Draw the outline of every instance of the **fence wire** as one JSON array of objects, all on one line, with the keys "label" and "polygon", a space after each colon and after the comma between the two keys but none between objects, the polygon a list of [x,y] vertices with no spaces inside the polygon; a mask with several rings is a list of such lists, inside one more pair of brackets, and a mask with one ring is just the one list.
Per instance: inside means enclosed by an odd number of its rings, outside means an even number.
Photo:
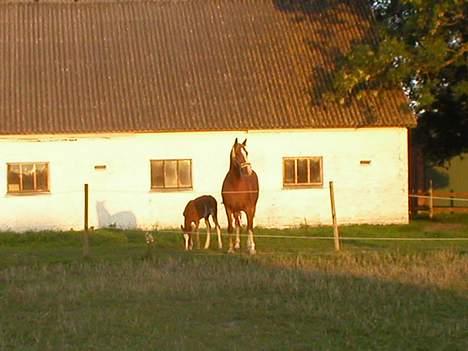
[{"label": "fence wire", "polygon": [[[340,236],[338,240],[355,241],[360,241],[358,240],[367,241],[468,241],[468,237],[464,238],[454,237],[448,237],[444,238],[436,237],[414,238],[400,237],[344,237]],[[254,234],[254,238],[284,239],[314,240],[334,240],[334,236],[303,236],[289,235],[291,236],[282,235]],[[171,230],[156,230],[154,231],[148,231],[156,234],[170,234],[181,235],[183,231]],[[248,234],[240,234],[240,237],[248,237]],[[217,235],[214,231],[210,235]],[[203,234],[203,231],[200,231],[200,234]],[[235,233],[231,234],[235,236]]]},{"label": "fence wire", "polygon": [[[148,190],[134,189],[98,189],[90,188],[90,194],[114,194],[118,193],[123,194],[137,194],[152,195],[163,194],[168,195],[170,190],[176,190],[176,194],[185,194],[189,195],[200,194],[209,194],[211,191],[195,191],[192,189],[164,189],[161,191],[153,189]],[[443,238],[439,237],[412,238],[404,237],[346,237],[340,236],[339,240],[348,241],[468,241],[468,238],[454,237],[447,237]],[[295,236],[259,234],[255,234],[255,238],[307,240],[334,240],[334,236]],[[468,198],[435,196],[416,194],[407,194],[411,198],[418,198],[468,202]],[[219,192],[218,194],[228,194],[265,193],[282,192],[286,189],[279,189],[271,190],[259,188],[261,190],[237,191],[231,191]],[[49,195],[59,195],[61,196],[73,194],[80,197],[84,194],[84,189],[70,189],[68,190],[51,191]],[[70,226],[53,224],[49,225],[41,223],[37,226],[39,230],[45,230],[53,228],[57,229],[65,227],[76,228],[78,222],[68,225]],[[149,230],[156,234],[180,234],[183,232],[176,230]],[[324,184],[319,190],[330,190],[329,186]],[[241,237],[247,237],[247,234],[240,234]],[[316,188],[306,190],[316,190]],[[342,187],[339,189],[347,189]]]},{"label": "fence wire", "polygon": [[425,195],[410,194],[409,197],[414,198],[434,199],[441,200],[446,200],[457,201],[468,202],[468,198],[464,198],[448,197],[433,196]]}]

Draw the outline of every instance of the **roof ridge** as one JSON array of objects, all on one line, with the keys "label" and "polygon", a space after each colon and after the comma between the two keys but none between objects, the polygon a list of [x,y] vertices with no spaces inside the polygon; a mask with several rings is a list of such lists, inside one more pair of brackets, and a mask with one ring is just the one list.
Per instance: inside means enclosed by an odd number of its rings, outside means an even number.
[{"label": "roof ridge", "polygon": [[136,2],[144,3],[148,3],[152,2],[157,3],[176,3],[198,1],[209,1],[207,0],[0,0],[0,5],[5,4],[23,4],[34,3],[38,4],[43,3],[55,3],[59,4],[80,3],[138,3]]}]

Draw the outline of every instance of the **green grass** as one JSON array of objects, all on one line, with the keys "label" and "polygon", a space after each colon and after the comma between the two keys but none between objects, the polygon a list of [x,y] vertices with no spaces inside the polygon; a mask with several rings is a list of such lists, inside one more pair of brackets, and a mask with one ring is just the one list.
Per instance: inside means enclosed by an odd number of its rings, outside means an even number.
[{"label": "green grass", "polygon": [[[181,235],[155,231],[156,245],[148,255],[142,231],[99,230],[91,233],[89,258],[82,257],[80,232],[45,233],[0,233],[0,350],[346,350],[468,350],[468,241],[444,242],[343,241],[343,252],[335,253],[332,240],[257,238],[257,256],[250,257],[244,253],[230,255],[215,249],[184,252]],[[445,216],[432,221],[421,219],[408,225],[339,227],[343,237],[468,237],[468,216]],[[256,229],[257,235],[314,237],[331,236],[331,227],[282,230]]]}]

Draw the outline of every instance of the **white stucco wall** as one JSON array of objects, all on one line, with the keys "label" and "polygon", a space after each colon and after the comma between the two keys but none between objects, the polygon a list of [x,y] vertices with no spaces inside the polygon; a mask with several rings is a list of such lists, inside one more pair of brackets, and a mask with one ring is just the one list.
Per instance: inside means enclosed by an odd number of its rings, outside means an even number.
[{"label": "white stucco wall", "polygon": [[[161,228],[178,227],[182,222],[182,213],[187,201],[203,194],[211,194],[217,198],[220,222],[225,228],[226,220],[220,194],[222,182],[229,166],[229,153],[234,139],[247,137],[250,161],[258,175],[261,189],[255,225],[269,227],[284,227],[305,224],[315,225],[331,223],[328,181],[334,180],[338,223],[408,223],[407,166],[407,132],[405,128],[376,128],[372,129],[336,129],[289,131],[212,132],[198,133],[126,134],[107,136],[44,136],[32,138],[0,137],[0,229],[4,230],[83,229],[83,184],[88,182],[90,191],[90,226],[99,227],[112,222],[134,224],[141,228]],[[7,195],[7,162],[49,162],[50,193],[39,195]],[[193,191],[161,192],[150,191],[150,159],[175,159],[192,158]],[[323,156],[323,188],[301,189],[283,189],[282,172],[282,158],[290,156]],[[94,165],[106,165],[106,170],[95,170]],[[369,165],[360,164],[361,160],[371,160]]]}]

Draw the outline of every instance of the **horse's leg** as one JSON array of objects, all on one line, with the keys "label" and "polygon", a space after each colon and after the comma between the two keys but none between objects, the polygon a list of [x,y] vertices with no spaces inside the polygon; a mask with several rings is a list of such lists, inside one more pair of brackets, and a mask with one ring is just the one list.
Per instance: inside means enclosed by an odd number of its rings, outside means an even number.
[{"label": "horse's leg", "polygon": [[247,217],[247,225],[248,233],[247,246],[249,253],[249,254],[254,255],[256,252],[254,239],[253,232],[253,221],[255,213],[255,209],[249,209],[246,211]]},{"label": "horse's leg", "polygon": [[195,225],[195,227],[196,241],[197,241],[196,246],[197,249],[200,249],[200,245],[199,228],[199,221],[197,221]]},{"label": "horse's leg", "polygon": [[211,225],[210,227],[210,225],[209,218],[205,218],[205,222],[207,231],[206,239],[204,249],[208,249],[210,245]]},{"label": "horse's leg", "polygon": [[226,207],[225,209],[226,211],[227,219],[228,223],[228,227],[227,231],[228,231],[229,242],[229,246],[228,253],[232,253],[234,252],[233,237],[233,228],[232,224],[233,218],[233,213],[230,209]]},{"label": "horse's leg", "polygon": [[[193,232],[190,232],[188,235],[189,235],[188,242],[188,250],[192,250],[193,248]],[[192,230],[193,231],[193,227]]]},{"label": "horse's leg", "polygon": [[236,212],[234,215],[235,219],[236,235],[235,245],[234,248],[236,249],[240,249],[240,232],[241,228],[240,219],[240,212]]},{"label": "horse's leg", "polygon": [[213,221],[214,221],[217,233],[218,241],[218,248],[221,249],[222,249],[222,245],[221,232],[220,226],[218,222],[217,217],[215,214],[213,217]]}]

